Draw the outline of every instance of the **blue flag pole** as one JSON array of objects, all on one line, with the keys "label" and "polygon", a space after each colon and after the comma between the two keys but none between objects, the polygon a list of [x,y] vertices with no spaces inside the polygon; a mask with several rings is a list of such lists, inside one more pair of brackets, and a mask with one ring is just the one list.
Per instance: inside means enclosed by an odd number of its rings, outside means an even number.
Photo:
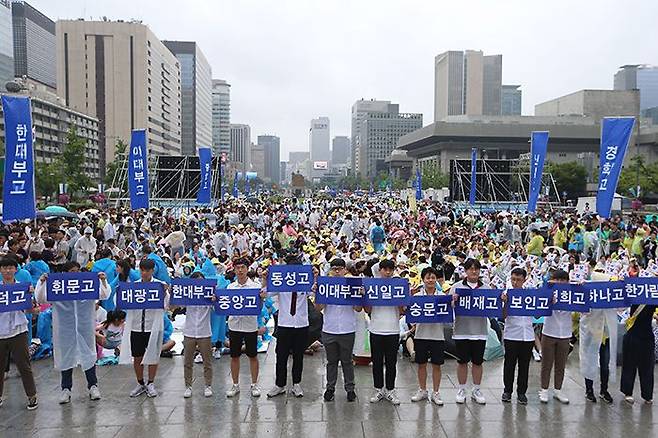
[{"label": "blue flag pole", "polygon": [[5,156],[3,186],[3,212],[2,217],[4,221],[30,219],[36,219],[36,204],[34,174],[33,138],[32,129],[31,102],[28,97],[2,96],[2,106],[4,115],[5,145]]},{"label": "blue flag pole", "polygon": [[547,145],[549,137],[549,131],[533,131],[531,137],[531,151],[530,174],[530,183],[528,201],[528,212],[532,213],[536,213],[536,206],[541,187],[542,176],[545,158],[547,151]]},{"label": "blue flag pole", "polygon": [[130,195],[131,210],[149,209],[149,189],[148,166],[146,131],[145,129],[134,129],[131,134],[131,141],[129,154],[128,173],[128,183]]},{"label": "blue flag pole", "polygon": [[234,198],[238,198],[239,193],[238,192],[238,172],[236,172],[235,175],[233,186],[233,196]]},{"label": "blue flag pole", "polygon": [[212,152],[210,148],[199,148],[200,182],[196,203],[205,204],[210,204],[211,200],[211,172]]},{"label": "blue flag pole", "polygon": [[476,175],[477,153],[477,149],[472,147],[471,162],[471,176],[470,180],[471,184],[469,196],[469,204],[474,207],[476,200]]},{"label": "blue flag pole", "polygon": [[422,181],[420,169],[417,166],[416,173],[416,191],[415,195],[417,201],[422,199]]}]

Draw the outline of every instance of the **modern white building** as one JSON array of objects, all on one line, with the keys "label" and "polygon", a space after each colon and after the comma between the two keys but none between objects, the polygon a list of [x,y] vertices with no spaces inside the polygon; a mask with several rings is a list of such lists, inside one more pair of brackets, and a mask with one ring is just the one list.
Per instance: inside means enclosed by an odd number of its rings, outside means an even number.
[{"label": "modern white building", "polygon": [[321,117],[311,120],[309,135],[310,157],[312,162],[329,162],[331,158],[330,153],[330,121],[328,117]]},{"label": "modern white building", "polygon": [[230,94],[231,86],[227,81],[218,79],[212,79],[212,145],[216,154],[223,153],[230,154],[231,147],[230,126]]},{"label": "modern white building", "polygon": [[8,0],[0,0],[0,92],[5,92],[5,83],[13,79],[14,75],[13,35],[11,3]]},{"label": "modern white building", "polygon": [[229,157],[230,161],[240,163],[239,167],[241,167],[243,171],[249,170],[251,165],[251,147],[250,126],[245,124],[230,124],[230,143],[231,147]]}]

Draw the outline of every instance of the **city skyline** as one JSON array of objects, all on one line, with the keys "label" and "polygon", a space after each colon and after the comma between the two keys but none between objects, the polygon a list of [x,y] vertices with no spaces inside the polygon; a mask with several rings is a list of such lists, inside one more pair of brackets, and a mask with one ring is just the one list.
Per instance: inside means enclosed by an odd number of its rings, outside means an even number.
[{"label": "city skyline", "polygon": [[[622,32],[601,32],[595,36],[583,22],[607,22],[614,4],[610,1],[532,5],[517,1],[506,4],[504,11],[499,5],[480,2],[468,5],[421,2],[422,14],[415,8],[402,8],[399,3],[375,2],[316,4],[287,1],[257,6],[244,2],[196,2],[183,8],[173,2],[115,2],[111,6],[76,0],[64,4],[35,0],[29,3],[52,19],[140,19],[161,39],[196,41],[207,56],[215,77],[223,78],[233,85],[231,119],[249,123],[254,134],[277,132],[281,139],[282,159],[291,151],[308,149],[308,120],[319,114],[327,115],[332,122],[332,135],[350,135],[350,107],[358,98],[398,101],[407,111],[422,113],[427,124],[433,118],[433,61],[435,56],[447,50],[481,50],[486,53],[499,53],[504,56],[503,83],[521,84],[523,91],[523,115],[532,115],[535,104],[582,89],[613,89],[613,74],[624,64],[658,64],[658,40],[650,35],[656,33],[649,20],[658,12],[658,5],[636,1],[614,12],[619,21],[633,20],[634,26]],[[394,28],[400,37],[382,44],[374,28]],[[441,27],[433,24],[437,16],[454,16],[455,20],[443,20]],[[339,33],[328,31],[339,21],[346,31]],[[266,21],[278,21],[278,27],[260,26]],[[468,15],[469,32],[463,32],[463,19]],[[542,23],[555,23],[550,33]],[[350,39],[358,34],[358,45]],[[322,23],[312,18],[323,15]]]}]

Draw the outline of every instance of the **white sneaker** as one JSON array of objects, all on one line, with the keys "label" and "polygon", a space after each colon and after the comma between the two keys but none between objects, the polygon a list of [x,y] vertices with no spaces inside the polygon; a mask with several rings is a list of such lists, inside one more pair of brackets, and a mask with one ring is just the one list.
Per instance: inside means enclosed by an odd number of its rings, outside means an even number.
[{"label": "white sneaker", "polygon": [[254,397],[260,397],[261,395],[261,390],[257,383],[252,383],[250,388],[251,390],[251,396]]},{"label": "white sneaker", "polygon": [[186,388],[183,395],[184,398],[191,398],[192,396],[192,387],[186,387]]},{"label": "white sneaker", "polygon": [[533,348],[532,353],[533,357],[536,362],[541,362],[542,357],[540,352]]},{"label": "white sneaker", "polygon": [[539,392],[539,399],[541,403],[548,403],[549,396],[549,392],[548,389],[540,389]]},{"label": "white sneaker", "polygon": [[396,405],[400,405],[401,402],[397,396],[395,389],[386,392],[386,398],[391,404]]},{"label": "white sneaker", "polygon": [[204,390],[204,397],[211,397],[213,394],[212,388],[210,386],[206,386]]},{"label": "white sneaker", "polygon": [[200,353],[197,353],[194,358],[194,362],[195,364],[199,364],[203,363],[203,358]]},{"label": "white sneaker", "polygon": [[3,406],[4,400],[1,396],[0,399],[0,408]]},{"label": "white sneaker", "polygon": [[373,395],[370,399],[370,402],[373,403],[377,403],[385,398],[385,394],[383,389],[376,389],[375,393]]},{"label": "white sneaker", "polygon": [[146,393],[148,397],[153,398],[158,396],[158,393],[154,385],[154,383],[149,383],[146,387]]},{"label": "white sneaker", "polygon": [[428,399],[428,391],[426,390],[419,389],[411,398],[412,403],[413,402],[417,402]]},{"label": "white sneaker", "polygon": [[62,389],[61,394],[59,400],[59,404],[65,404],[70,403],[71,399],[71,393],[70,389]]},{"label": "white sneaker", "polygon": [[629,404],[634,404],[634,398],[631,396],[625,396],[624,401]]},{"label": "white sneaker", "polygon": [[235,396],[236,395],[240,392],[240,388],[238,384],[233,384],[230,389],[226,391],[226,397],[230,398]]},{"label": "white sneaker", "polygon": [[275,385],[267,394],[267,397],[270,398],[280,395],[285,393],[285,388],[281,387],[279,387]]},{"label": "white sneaker", "polygon": [[213,358],[216,359],[220,359],[221,357],[221,352],[218,348],[213,351]]},{"label": "white sneaker", "polygon": [[93,385],[90,389],[89,387],[89,395],[90,399],[94,401],[102,399],[101,398],[101,394],[99,389],[97,385]]},{"label": "white sneaker", "polygon": [[293,384],[292,389],[291,391],[294,396],[299,398],[304,396],[304,394],[300,384]]},{"label": "white sneaker", "polygon": [[559,401],[560,403],[567,404],[569,403],[569,399],[563,394],[561,390],[559,390],[555,389],[554,392],[553,398]]},{"label": "white sneaker", "polygon": [[141,384],[138,384],[130,393],[130,397],[132,398],[137,397],[141,395],[146,392],[146,386]]},{"label": "white sneaker", "polygon": [[466,400],[466,396],[465,389],[461,388],[462,389],[458,389],[458,390],[455,397],[455,402],[459,404],[464,404]]},{"label": "white sneaker", "polygon": [[439,406],[443,406],[444,403],[442,399],[441,398],[440,394],[437,390],[435,393],[434,391],[431,397],[431,401],[435,403],[435,404]]},{"label": "white sneaker", "polygon": [[477,388],[472,391],[471,398],[478,404],[482,405],[486,404],[486,400],[484,396],[479,388]]}]

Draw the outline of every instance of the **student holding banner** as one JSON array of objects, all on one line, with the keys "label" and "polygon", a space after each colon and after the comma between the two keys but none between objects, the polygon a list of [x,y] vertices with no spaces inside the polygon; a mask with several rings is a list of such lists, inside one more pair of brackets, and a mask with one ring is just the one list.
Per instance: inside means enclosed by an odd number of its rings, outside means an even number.
[{"label": "student holding banner", "polygon": [[[261,390],[258,384],[259,368],[259,363],[257,358],[258,330],[258,316],[242,316],[232,315],[228,318],[231,364],[231,374],[233,385],[226,392],[227,397],[233,397],[240,392],[239,380],[240,366],[240,358],[244,346],[245,353],[249,360],[251,377],[251,381],[250,392],[252,397],[260,397]],[[227,289],[261,289],[261,285],[248,277],[248,267],[249,263],[247,259],[241,258],[233,261],[233,267],[236,277],[235,281],[228,285]],[[263,291],[261,299],[266,297]]]},{"label": "student holding banner", "polygon": [[[399,320],[405,310],[405,306],[365,306],[364,310],[370,315],[370,323],[369,327],[373,377],[375,392],[370,399],[371,404],[385,399],[394,405],[400,405],[395,389],[397,356],[400,338]],[[388,258],[378,263],[379,273],[382,278],[392,278],[395,270],[395,263]],[[384,380],[384,366],[386,371]]]},{"label": "student holding banner", "polygon": [[[309,292],[294,292],[283,292],[274,294],[278,299],[278,325],[276,331],[276,345],[275,386],[267,393],[267,397],[271,398],[285,393],[288,371],[287,367],[288,359],[292,351],[292,394],[296,397],[303,397],[304,393],[300,385],[302,377],[304,353],[307,346],[309,326],[308,309],[307,301]],[[287,265],[299,265],[299,259],[293,255],[289,255],[286,260]],[[272,294],[272,290],[267,292]]]},{"label": "student holding banner", "polygon": [[[564,378],[566,363],[570,348],[569,344],[572,334],[572,311],[556,310],[554,308],[551,315],[546,317],[543,325],[541,342],[542,346],[541,379],[541,388],[539,392],[539,399],[541,403],[548,403],[549,395],[549,388],[551,373],[554,367],[554,393],[553,397],[561,403],[568,404],[569,400],[561,390]],[[569,275],[566,271],[559,269],[552,272],[550,278],[550,282],[555,283],[569,283]]]},{"label": "student holding banner", "polygon": [[[347,394],[347,402],[353,402],[356,398],[354,379],[354,367],[352,361],[352,354],[355,340],[356,324],[356,312],[362,312],[362,306],[348,306],[329,304],[316,304],[316,309],[323,312],[322,342],[327,358],[326,370],[327,374],[327,383],[323,397],[326,402],[334,400],[338,371],[338,362],[340,361],[342,367],[344,383],[344,388]],[[329,276],[343,278],[346,273],[346,264],[344,260],[339,258],[334,258],[330,263]]]},{"label": "student holding banner", "polygon": [[[528,401],[526,394],[528,383],[529,366],[535,341],[535,335],[532,323],[533,319],[531,316],[506,316],[503,335],[505,352],[503,374],[504,389],[501,401],[507,403],[511,402],[515,374],[515,370],[518,365],[517,388],[517,399],[519,404],[526,405]],[[526,270],[517,267],[510,272],[511,289],[522,289],[527,277]],[[503,296],[505,301],[509,299],[506,292]]]},{"label": "student holding banner", "polygon": [[[30,355],[28,349],[28,323],[24,310],[14,310],[0,312],[0,408],[3,403],[4,376],[2,372],[8,364],[10,354],[20,374],[24,390],[28,399],[27,410],[35,410],[38,406],[37,392],[30,362]],[[6,285],[16,285],[15,275],[18,268],[18,261],[12,256],[5,256],[0,259],[0,266],[1,284]],[[32,300],[30,295],[24,309],[32,308]]]},{"label": "student holding banner", "polygon": [[[418,402],[430,398],[431,401],[439,406],[444,405],[439,392],[441,376],[441,366],[444,362],[444,325],[440,323],[418,323],[415,327],[414,345],[415,351],[415,361],[418,366],[418,374],[419,390],[411,398],[411,402]],[[437,281],[439,274],[437,270],[431,267],[427,267],[421,271],[421,277],[423,284],[420,290],[415,296],[431,296],[437,294]],[[433,392],[428,395],[427,386],[427,365],[428,359],[431,360],[432,368],[432,374]]]},{"label": "student holding banner", "polygon": [[[128,364],[132,362],[138,384],[130,393],[130,397],[137,397],[145,393],[150,397],[156,397],[158,393],[155,387],[154,382],[157,372],[163,340],[164,321],[163,321],[165,309],[169,306],[169,294],[163,280],[154,279],[155,263],[151,258],[141,259],[139,264],[140,274],[140,281],[128,284],[133,285],[140,282],[147,283],[151,282],[162,283],[164,288],[164,304],[162,308],[153,309],[127,310],[127,314],[125,326],[126,330],[122,339],[120,358],[120,364]],[[144,367],[148,366],[148,381],[144,381]],[[121,308],[120,300],[117,300],[117,308]]]},{"label": "student holding banner", "polygon": [[[484,352],[488,335],[489,321],[487,317],[462,316],[455,315],[453,337],[455,343],[458,360],[457,374],[459,385],[456,395],[456,403],[463,404],[466,400],[466,387],[468,371],[468,363],[471,362],[473,386],[470,398],[478,404],[485,404],[486,400],[480,388],[483,372]],[[450,291],[455,302],[459,299],[458,289],[475,289],[480,288],[484,285],[480,279],[480,272],[481,266],[479,260],[468,258],[463,265],[466,277],[461,281],[454,284]]]},{"label": "student holding banner", "polygon": [[[52,290],[48,291],[48,282],[49,274],[43,274],[37,284],[35,291],[36,300],[40,304],[51,304],[52,308],[53,342],[53,351],[54,367],[61,372],[61,392],[59,400],[59,404],[68,404],[71,400],[72,378],[74,368],[80,365],[84,371],[90,399],[95,401],[101,398],[96,372],[96,366],[97,355],[95,338],[96,318],[96,299],[106,300],[110,293],[110,289],[105,272],[96,273],[100,282],[97,297],[90,299],[85,299],[76,292],[78,296],[74,298],[60,301],[54,295]],[[80,273],[80,265],[73,260],[62,265],[62,273]],[[72,284],[72,290],[88,280],[80,278],[72,278],[61,283],[66,284]],[[52,274],[53,279],[61,274]]]}]

